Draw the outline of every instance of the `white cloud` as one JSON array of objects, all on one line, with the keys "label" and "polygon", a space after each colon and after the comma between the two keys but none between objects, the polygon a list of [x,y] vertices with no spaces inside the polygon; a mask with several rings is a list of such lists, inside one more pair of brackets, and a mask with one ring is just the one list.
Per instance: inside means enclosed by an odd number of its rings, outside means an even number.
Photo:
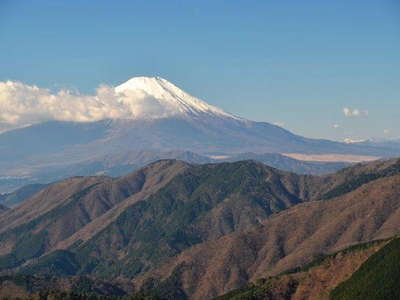
[{"label": "white cloud", "polygon": [[172,108],[156,99],[151,97],[142,91],[130,91],[122,93],[116,93],[113,87],[105,86],[100,86],[96,91],[95,95],[84,95],[66,90],[62,90],[53,94],[47,89],[37,87],[24,84],[20,82],[6,81],[8,82],[0,82],[0,132],[3,131],[27,126],[31,124],[54,120],[64,121],[87,122],[100,120],[110,118],[116,119],[131,118],[137,118],[143,116],[150,116],[153,118],[162,117],[173,112]]},{"label": "white cloud", "polygon": [[335,129],[337,129],[341,127],[339,124],[334,124],[331,126]]},{"label": "white cloud", "polygon": [[344,109],[343,107],[343,112],[346,117],[365,117],[369,115],[369,114],[368,110],[361,110],[356,108],[354,109],[350,109],[352,108],[345,107]]}]

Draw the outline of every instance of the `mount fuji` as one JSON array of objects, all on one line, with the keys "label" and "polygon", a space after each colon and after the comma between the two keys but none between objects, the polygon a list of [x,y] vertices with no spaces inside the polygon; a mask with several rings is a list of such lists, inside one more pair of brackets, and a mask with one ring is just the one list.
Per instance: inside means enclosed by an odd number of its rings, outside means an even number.
[{"label": "mount fuji", "polygon": [[[217,118],[227,118],[240,120],[244,120],[239,118],[190,95],[179,88],[170,82],[160,77],[135,77],[120,85],[114,89],[117,94],[129,95],[133,93],[143,92],[143,96],[138,105],[139,110],[133,111],[134,118],[145,118],[150,119],[177,116],[188,119],[207,116]],[[134,99],[128,97],[128,106],[136,103],[140,97]],[[154,108],[149,110],[143,109],[148,107]],[[149,114],[149,112],[154,114]]]},{"label": "mount fuji", "polygon": [[51,121],[32,125],[28,127],[13,130],[0,134],[0,177],[19,178],[32,175],[32,170],[51,168],[55,166],[77,164],[100,157],[117,155],[130,151],[189,151],[208,156],[234,155],[247,152],[258,153],[342,154],[367,155],[386,157],[398,155],[398,150],[367,145],[348,144],[324,140],[306,138],[292,133],[280,127],[264,122],[255,122],[226,112],[190,95],[168,81],[158,77],[135,77],[114,88],[113,93],[117,102],[127,113],[122,117],[111,118],[90,122]]}]

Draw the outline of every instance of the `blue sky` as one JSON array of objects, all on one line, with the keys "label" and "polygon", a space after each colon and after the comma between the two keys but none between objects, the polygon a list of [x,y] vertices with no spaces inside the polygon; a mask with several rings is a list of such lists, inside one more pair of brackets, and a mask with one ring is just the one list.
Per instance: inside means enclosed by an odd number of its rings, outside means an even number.
[{"label": "blue sky", "polygon": [[[62,88],[76,89],[84,93],[94,93],[95,88],[101,84],[117,85],[134,76],[162,76],[192,94],[228,111],[255,120],[283,123],[284,127],[303,135],[341,140],[345,138],[360,139],[374,137],[399,137],[400,103],[400,4],[394,0],[277,1],[229,0],[176,1],[172,0],[114,1],[0,0],[0,81],[15,80],[56,90]],[[343,111],[345,107],[360,111],[349,118]]]}]

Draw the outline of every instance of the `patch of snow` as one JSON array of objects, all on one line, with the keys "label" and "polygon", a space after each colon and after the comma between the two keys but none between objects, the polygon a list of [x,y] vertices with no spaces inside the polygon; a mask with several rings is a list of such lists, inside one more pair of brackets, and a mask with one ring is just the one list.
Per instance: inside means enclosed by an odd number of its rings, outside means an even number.
[{"label": "patch of snow", "polygon": [[344,143],[349,144],[353,144],[362,143],[367,141],[369,140],[363,139],[357,139],[345,138],[344,141]]}]

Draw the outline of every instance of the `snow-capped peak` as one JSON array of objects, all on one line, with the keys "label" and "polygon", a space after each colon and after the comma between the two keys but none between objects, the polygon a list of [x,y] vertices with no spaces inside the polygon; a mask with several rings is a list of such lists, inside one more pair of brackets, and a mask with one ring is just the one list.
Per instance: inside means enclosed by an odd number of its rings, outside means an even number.
[{"label": "snow-capped peak", "polygon": [[[237,119],[239,118],[224,111],[188,94],[167,80],[159,77],[135,77],[116,87],[114,92],[127,98],[123,102],[127,103],[135,97],[135,110],[137,112],[137,117],[165,117],[173,115],[197,116],[204,114],[215,115]],[[136,100],[138,94],[143,95],[141,100],[138,104]],[[147,108],[149,105],[151,109],[150,114]]]}]

